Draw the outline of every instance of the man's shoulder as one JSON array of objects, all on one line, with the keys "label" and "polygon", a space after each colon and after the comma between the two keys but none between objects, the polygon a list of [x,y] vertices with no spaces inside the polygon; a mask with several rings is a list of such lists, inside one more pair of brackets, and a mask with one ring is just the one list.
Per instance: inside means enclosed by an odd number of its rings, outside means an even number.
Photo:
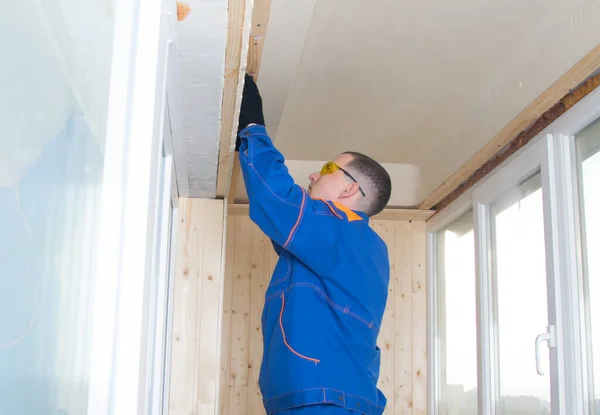
[{"label": "man's shoulder", "polygon": [[320,214],[332,216],[349,223],[353,223],[358,224],[362,222],[368,225],[368,217],[365,213],[355,210],[353,210],[346,206],[338,202],[315,198],[311,198],[310,200],[313,210]]},{"label": "man's shoulder", "polygon": [[368,252],[372,255],[388,258],[388,247],[384,238],[380,235],[375,227],[367,220],[359,222],[350,222],[349,226],[346,226],[344,234],[346,237],[356,249],[358,253],[364,253]]}]

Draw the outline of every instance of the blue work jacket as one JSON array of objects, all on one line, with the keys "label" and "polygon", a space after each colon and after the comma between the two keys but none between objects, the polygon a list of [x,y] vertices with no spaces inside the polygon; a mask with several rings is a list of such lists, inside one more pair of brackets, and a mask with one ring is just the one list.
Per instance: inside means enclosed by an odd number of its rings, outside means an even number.
[{"label": "blue work jacket", "polygon": [[270,239],[279,257],[266,293],[262,318],[263,352],[259,381],[265,408],[268,414],[300,406],[329,403],[369,415],[383,414],[387,399],[377,387],[380,364],[380,350],[376,344],[386,303],[390,273],[387,245],[369,226],[367,215],[332,202],[312,199],[304,189],[295,184],[284,163],[284,157],[273,145],[264,126],[255,125],[242,130],[239,157],[249,201],[249,216]]}]

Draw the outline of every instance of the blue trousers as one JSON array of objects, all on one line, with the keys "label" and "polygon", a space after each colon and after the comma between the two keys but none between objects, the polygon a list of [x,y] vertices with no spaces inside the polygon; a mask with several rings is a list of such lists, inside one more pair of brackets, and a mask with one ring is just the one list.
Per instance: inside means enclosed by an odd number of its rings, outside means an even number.
[{"label": "blue trousers", "polygon": [[351,410],[333,405],[326,405],[322,404],[320,405],[313,405],[305,406],[294,408],[287,410],[274,413],[273,415],[360,415],[360,412],[356,412]]}]

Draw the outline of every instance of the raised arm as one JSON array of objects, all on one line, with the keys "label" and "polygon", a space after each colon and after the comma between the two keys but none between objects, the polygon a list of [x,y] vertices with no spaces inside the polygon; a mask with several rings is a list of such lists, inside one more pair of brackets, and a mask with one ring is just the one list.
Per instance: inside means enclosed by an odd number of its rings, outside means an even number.
[{"label": "raised arm", "polygon": [[259,124],[262,119],[262,109],[257,110],[256,105],[262,105],[256,86],[252,80],[247,79],[242,104],[238,148],[241,168],[249,200],[250,217],[273,242],[277,250],[277,245],[289,251],[317,273],[326,273],[338,263],[341,246],[343,239],[344,226],[348,224],[344,219],[334,214],[325,202],[311,200],[306,191],[295,183],[284,163],[285,159],[280,151],[275,148],[264,126]]}]

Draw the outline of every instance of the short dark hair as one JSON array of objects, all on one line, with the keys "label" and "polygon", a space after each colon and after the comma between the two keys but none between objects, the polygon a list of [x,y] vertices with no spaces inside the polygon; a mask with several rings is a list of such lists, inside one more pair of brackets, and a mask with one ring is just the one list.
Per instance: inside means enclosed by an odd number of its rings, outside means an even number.
[{"label": "short dark hair", "polygon": [[390,176],[383,166],[379,163],[371,158],[361,153],[349,151],[343,153],[352,156],[352,160],[345,167],[358,175],[357,180],[366,193],[366,202],[364,210],[367,215],[373,216],[381,212],[387,205],[391,196],[392,185]]}]

